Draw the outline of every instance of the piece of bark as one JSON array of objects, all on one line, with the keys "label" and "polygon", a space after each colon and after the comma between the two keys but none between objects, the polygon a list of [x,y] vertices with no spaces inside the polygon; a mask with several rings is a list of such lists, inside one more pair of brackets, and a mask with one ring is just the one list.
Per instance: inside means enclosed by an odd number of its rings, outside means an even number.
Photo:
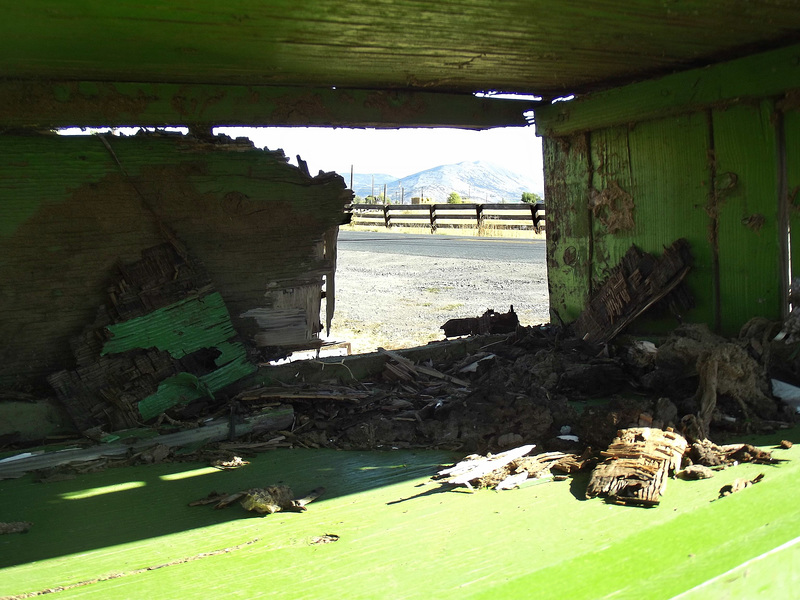
[{"label": "piece of bark", "polygon": [[719,498],[727,496],[740,491],[759,482],[765,477],[763,473],[750,480],[743,478],[737,478],[733,482],[722,487],[719,492]]},{"label": "piece of bark", "polygon": [[211,491],[206,497],[190,502],[187,506],[200,506],[217,503],[217,504],[223,499],[228,497],[227,492],[221,492]]},{"label": "piece of bark", "polygon": [[678,470],[687,444],[685,439],[677,433],[653,428],[630,428],[619,432],[617,436],[607,450],[600,454],[607,458],[593,470],[586,494],[587,498],[602,496],[617,504],[634,504],[653,506],[659,503],[661,496],[665,491],[669,474]]},{"label": "piece of bark", "polygon": [[713,477],[714,473],[710,468],[703,465],[690,465],[676,474],[677,476],[683,479],[690,480],[696,480],[707,479]]},{"label": "piece of bark", "polygon": [[[632,245],[606,280],[592,296],[584,310],[572,326],[577,338],[594,343],[608,342],[645,311],[675,289],[686,276],[692,261],[687,240],[680,238],[668,247],[659,259]],[[687,291],[679,295],[680,304],[685,308],[691,304]]]},{"label": "piece of bark", "polygon": [[226,508],[238,500],[244,509],[261,514],[271,514],[282,511],[290,511],[301,512],[306,510],[305,506],[320,496],[326,489],[322,487],[316,488],[300,499],[295,499],[291,488],[285,485],[273,485],[263,488],[253,488],[225,496],[217,495],[212,498],[213,492],[208,498],[193,502],[190,506],[210,503],[217,499],[216,509]]},{"label": "piece of bark", "polygon": [[495,489],[500,490],[509,489],[513,489],[520,486],[523,482],[527,480],[529,476],[527,472],[523,471],[523,472],[514,474],[507,477],[502,481],[496,485]]},{"label": "piece of bark", "polygon": [[28,522],[0,522],[0,535],[5,534],[21,533],[25,533],[32,527],[32,523]]}]

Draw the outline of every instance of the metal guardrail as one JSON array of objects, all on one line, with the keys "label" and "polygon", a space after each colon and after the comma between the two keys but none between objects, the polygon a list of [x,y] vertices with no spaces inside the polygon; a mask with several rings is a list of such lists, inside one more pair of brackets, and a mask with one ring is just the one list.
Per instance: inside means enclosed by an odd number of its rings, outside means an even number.
[{"label": "metal guardrail", "polygon": [[497,225],[512,227],[525,227],[532,226],[537,233],[546,230],[545,211],[544,204],[510,203],[508,204],[427,204],[411,205],[353,204],[351,208],[353,217],[351,223],[355,225],[382,226],[389,228],[394,226],[429,227],[432,234],[440,227],[478,226]]}]

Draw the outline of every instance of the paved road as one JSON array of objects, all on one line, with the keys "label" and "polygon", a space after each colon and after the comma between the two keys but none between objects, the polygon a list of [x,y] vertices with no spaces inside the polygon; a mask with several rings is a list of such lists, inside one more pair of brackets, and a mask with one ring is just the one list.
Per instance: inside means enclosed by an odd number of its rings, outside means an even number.
[{"label": "paved road", "polygon": [[472,259],[480,259],[490,261],[545,264],[545,241],[541,240],[475,237],[465,236],[417,234],[347,231],[340,231],[339,236],[339,247],[343,250],[422,256],[437,258]]}]

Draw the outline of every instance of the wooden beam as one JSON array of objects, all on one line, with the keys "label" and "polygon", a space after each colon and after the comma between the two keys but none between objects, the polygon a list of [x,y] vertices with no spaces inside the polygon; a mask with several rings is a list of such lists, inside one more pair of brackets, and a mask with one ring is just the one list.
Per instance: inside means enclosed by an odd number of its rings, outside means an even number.
[{"label": "wooden beam", "polygon": [[524,112],[533,108],[533,102],[504,99],[479,98],[472,95],[406,91],[259,86],[168,84],[164,83],[5,81],[0,83],[0,126],[54,128],[74,126],[159,126],[197,124],[208,125],[279,126],[418,127],[450,127],[470,129],[528,125]]},{"label": "wooden beam", "polygon": [[707,107],[749,102],[753,99],[783,96],[787,91],[800,88],[800,44],[778,50],[762,53],[700,69],[695,69],[594,94],[573,101],[544,105],[536,109],[537,134],[545,136],[562,136],[578,132],[635,123],[650,119],[683,114]]}]

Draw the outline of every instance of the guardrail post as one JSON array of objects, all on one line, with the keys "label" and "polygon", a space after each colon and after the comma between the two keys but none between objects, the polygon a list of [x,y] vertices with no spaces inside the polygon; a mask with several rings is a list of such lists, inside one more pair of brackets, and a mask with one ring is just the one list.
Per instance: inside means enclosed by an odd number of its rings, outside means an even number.
[{"label": "guardrail post", "polygon": [[383,209],[384,215],[385,226],[387,229],[391,227],[390,217],[389,212],[389,205],[387,204],[388,205],[384,205]]},{"label": "guardrail post", "polygon": [[538,233],[542,230],[539,224],[539,220],[546,220],[543,218],[539,219],[539,211],[544,209],[544,203],[538,203],[534,204],[531,204],[532,218],[535,231]]},{"label": "guardrail post", "polygon": [[433,204],[429,204],[429,214],[431,234],[434,234],[436,229],[436,216],[435,207]]},{"label": "guardrail post", "polygon": [[476,204],[476,212],[477,226],[478,230],[480,230],[483,224],[483,205],[481,204]]}]

